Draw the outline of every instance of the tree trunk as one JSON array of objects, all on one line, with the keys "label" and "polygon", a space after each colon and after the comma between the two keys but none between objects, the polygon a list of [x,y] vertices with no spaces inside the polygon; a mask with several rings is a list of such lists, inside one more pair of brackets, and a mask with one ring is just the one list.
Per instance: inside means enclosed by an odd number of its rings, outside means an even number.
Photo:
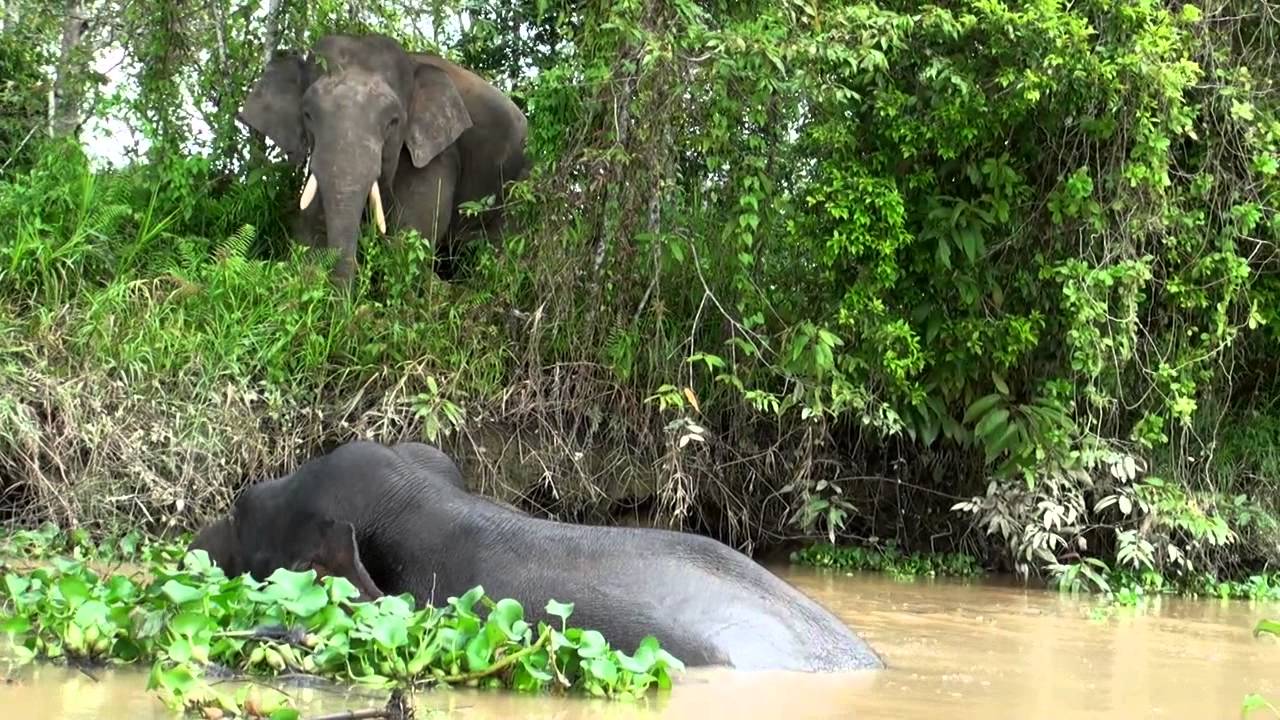
[{"label": "tree trunk", "polygon": [[[270,63],[279,48],[281,35],[281,19],[288,10],[288,0],[269,0],[263,36],[263,67]],[[264,163],[267,151],[265,138],[255,133],[250,133],[249,142],[251,163],[258,164]],[[246,16],[246,26],[252,29],[252,21]]]},{"label": "tree trunk", "polygon": [[269,0],[267,14],[265,20],[263,66],[270,62],[278,49],[280,40],[280,23],[281,13],[286,11],[286,0]]},{"label": "tree trunk", "polygon": [[211,128],[216,128],[215,138],[222,146],[215,149],[223,165],[224,178],[238,162],[238,144],[234,136],[233,127],[223,128],[221,122],[234,126],[235,108],[231,106],[231,89],[228,78],[232,77],[228,44],[228,33],[232,30],[228,27],[225,9],[222,4],[214,2],[212,19],[216,45],[214,50],[218,71],[213,101],[214,117],[205,119]]},{"label": "tree trunk", "polygon": [[56,138],[77,136],[83,110],[85,80],[88,74],[88,61],[90,54],[81,46],[87,21],[83,0],[66,0],[62,28],[62,35],[56,76],[50,101],[49,134]]}]

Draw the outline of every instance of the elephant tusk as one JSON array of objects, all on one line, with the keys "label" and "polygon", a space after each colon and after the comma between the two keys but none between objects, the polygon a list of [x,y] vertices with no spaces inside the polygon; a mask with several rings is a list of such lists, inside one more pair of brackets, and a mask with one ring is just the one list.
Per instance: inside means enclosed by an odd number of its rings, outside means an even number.
[{"label": "elephant tusk", "polygon": [[306,210],[312,202],[316,193],[317,187],[317,180],[315,174],[309,174],[308,179],[304,187],[300,202],[300,208]]},{"label": "elephant tusk", "polygon": [[376,179],[370,188],[369,198],[375,222],[380,233],[385,234],[387,230],[382,201],[378,184]]}]

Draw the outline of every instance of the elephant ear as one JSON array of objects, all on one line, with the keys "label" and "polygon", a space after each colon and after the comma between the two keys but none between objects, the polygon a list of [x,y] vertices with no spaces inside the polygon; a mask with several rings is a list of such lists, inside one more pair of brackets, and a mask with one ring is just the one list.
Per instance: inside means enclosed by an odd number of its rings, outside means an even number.
[{"label": "elephant ear", "polygon": [[285,152],[291,162],[301,164],[305,158],[306,144],[301,112],[301,99],[307,84],[307,72],[302,58],[294,53],[285,53],[277,56],[269,62],[262,76],[250,91],[243,108],[236,116],[241,122],[268,137]]},{"label": "elephant ear", "polygon": [[319,533],[318,542],[308,564],[310,568],[315,570],[318,578],[326,576],[341,576],[350,581],[361,594],[361,599],[374,600],[384,595],[371,578],[361,560],[353,526],[349,523],[326,520],[319,521],[317,529]]},{"label": "elephant ear", "polygon": [[458,89],[445,71],[432,65],[422,64],[415,69],[413,95],[408,112],[408,124],[405,140],[415,167],[422,168],[440,154],[474,123]]}]

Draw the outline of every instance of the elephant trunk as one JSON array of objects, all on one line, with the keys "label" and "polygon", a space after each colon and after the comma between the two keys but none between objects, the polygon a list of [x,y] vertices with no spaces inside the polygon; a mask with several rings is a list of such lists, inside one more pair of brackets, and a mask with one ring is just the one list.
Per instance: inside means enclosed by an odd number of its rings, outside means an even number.
[{"label": "elephant trunk", "polygon": [[386,233],[386,225],[383,200],[378,184],[380,148],[361,148],[359,152],[352,152],[349,148],[337,147],[327,152],[319,142],[299,204],[305,209],[319,193],[323,204],[328,247],[335,249],[339,254],[335,275],[344,282],[352,281],[356,266],[356,254],[363,213],[366,205],[379,232]]}]

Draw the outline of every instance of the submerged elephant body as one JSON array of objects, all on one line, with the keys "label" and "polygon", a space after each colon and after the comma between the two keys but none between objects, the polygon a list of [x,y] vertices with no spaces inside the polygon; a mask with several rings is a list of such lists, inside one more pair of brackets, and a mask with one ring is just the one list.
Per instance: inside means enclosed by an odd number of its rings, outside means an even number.
[{"label": "submerged elephant body", "polygon": [[[453,275],[457,241],[474,230],[497,228],[504,185],[526,174],[527,119],[510,98],[472,72],[435,55],[408,52],[387,36],[333,34],[320,39],[308,55],[288,51],[271,60],[250,92],[238,120],[271,139],[293,163],[310,167],[300,201],[302,212],[297,232],[305,244],[337,250],[336,279],[348,282],[354,274],[361,221],[366,205],[380,232],[415,229],[435,248],[441,275]],[[463,218],[458,205],[495,195],[499,202],[476,219]]]},{"label": "submerged elephant body", "polygon": [[630,650],[647,634],[656,635],[665,648],[690,665],[722,665],[755,670],[838,671],[884,667],[875,653],[854,633],[825,609],[745,556],[710,538],[663,530],[580,526],[529,517],[468,493],[455,464],[438,449],[415,443],[388,446],[356,441],[305,463],[292,474],[252,486],[237,500],[228,516],[201,531],[191,547],[204,549],[230,575],[246,572],[263,578],[279,567],[345,575],[369,598],[382,593],[411,593],[419,602],[438,604],[479,584],[492,596],[517,598],[532,616],[549,621],[540,611],[549,599],[575,603],[574,624],[600,630],[615,646]]}]

